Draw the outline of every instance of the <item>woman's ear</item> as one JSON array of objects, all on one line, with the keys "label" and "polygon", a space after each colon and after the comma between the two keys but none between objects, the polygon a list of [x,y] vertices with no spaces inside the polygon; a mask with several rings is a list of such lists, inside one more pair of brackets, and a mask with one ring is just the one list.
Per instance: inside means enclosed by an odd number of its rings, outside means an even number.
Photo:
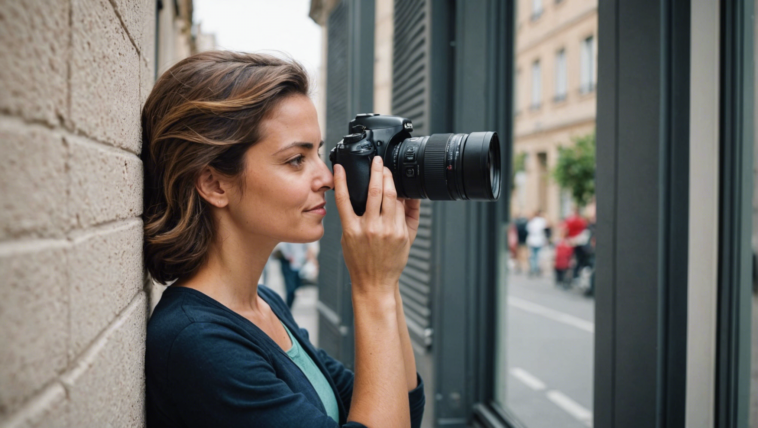
[{"label": "woman's ear", "polygon": [[229,201],[229,188],[230,182],[217,172],[210,167],[206,167],[197,178],[195,182],[195,187],[202,198],[210,204],[218,208],[222,208],[228,205]]}]

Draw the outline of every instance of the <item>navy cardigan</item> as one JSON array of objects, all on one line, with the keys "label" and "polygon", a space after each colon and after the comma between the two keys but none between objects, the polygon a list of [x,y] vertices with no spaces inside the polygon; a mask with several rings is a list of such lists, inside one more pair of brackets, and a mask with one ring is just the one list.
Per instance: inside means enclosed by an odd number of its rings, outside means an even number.
[{"label": "navy cardigan", "polygon": [[[167,427],[268,427],[287,428],[304,427],[357,428],[365,426],[357,422],[346,423],[352,395],[354,374],[339,362],[311,344],[306,330],[298,327],[286,305],[276,293],[260,284],[257,291],[301,344],[328,380],[337,398],[339,409],[339,425],[327,415],[319,397],[304,374],[269,336],[248,320],[210,297],[194,289],[167,287],[148,324],[146,351],[146,415],[148,428]],[[412,428],[420,427],[425,401],[422,380],[418,376],[418,387],[409,393]]]}]

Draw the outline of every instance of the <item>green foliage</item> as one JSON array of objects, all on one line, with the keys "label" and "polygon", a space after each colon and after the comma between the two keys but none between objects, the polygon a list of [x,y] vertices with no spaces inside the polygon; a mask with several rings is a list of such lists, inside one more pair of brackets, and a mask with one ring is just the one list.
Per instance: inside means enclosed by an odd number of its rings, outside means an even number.
[{"label": "green foliage", "polygon": [[516,185],[515,180],[515,175],[519,172],[525,171],[526,166],[526,162],[527,152],[519,152],[514,154],[516,155],[513,158],[513,164],[511,172],[511,189],[514,190]]},{"label": "green foliage", "polygon": [[595,193],[595,156],[596,142],[595,133],[593,133],[573,139],[574,145],[570,147],[559,147],[558,159],[557,164],[553,172],[553,176],[561,188],[569,190],[575,203],[580,207],[586,206],[592,199]]}]

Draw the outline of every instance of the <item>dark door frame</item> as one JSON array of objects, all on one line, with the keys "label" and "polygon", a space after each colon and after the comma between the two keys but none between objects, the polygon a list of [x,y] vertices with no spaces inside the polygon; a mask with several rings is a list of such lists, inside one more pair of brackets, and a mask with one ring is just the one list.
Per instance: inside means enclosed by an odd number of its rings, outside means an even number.
[{"label": "dark door frame", "polygon": [[718,309],[715,416],[717,428],[747,428],[749,423],[750,391],[752,268],[751,232],[752,222],[754,125],[753,120],[754,98],[754,0],[721,0],[720,115],[719,263],[718,274],[719,297]]}]

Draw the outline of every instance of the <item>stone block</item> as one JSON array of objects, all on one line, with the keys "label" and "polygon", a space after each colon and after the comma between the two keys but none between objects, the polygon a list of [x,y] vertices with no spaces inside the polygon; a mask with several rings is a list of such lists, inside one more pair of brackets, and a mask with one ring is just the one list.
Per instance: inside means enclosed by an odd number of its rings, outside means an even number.
[{"label": "stone block", "polygon": [[157,10],[155,1],[149,0],[144,0],[148,5],[142,8],[142,16],[141,20],[142,30],[142,34],[140,46],[140,56],[147,65],[151,73],[153,73],[155,68],[156,42],[156,30]]},{"label": "stone block", "polygon": [[14,242],[0,245],[0,334],[0,415],[12,413],[31,396],[59,375],[67,365],[66,346],[68,339],[68,321],[69,313],[66,262],[67,241],[37,240],[22,243]]},{"label": "stone block", "polygon": [[68,392],[69,419],[71,427],[144,427],[144,362],[147,307],[144,293],[140,293],[117,318],[74,364],[73,368],[62,376],[62,380]]},{"label": "stone block", "polygon": [[60,383],[55,382],[33,398],[15,413],[8,418],[0,422],[0,428],[62,428],[71,426],[68,422],[66,394],[64,387]]},{"label": "stone block", "polygon": [[71,127],[92,138],[135,153],[140,152],[139,56],[108,0],[72,0],[72,42],[70,83],[71,89]]},{"label": "stone block", "polygon": [[56,124],[67,115],[67,62],[69,55],[69,2],[57,0],[0,1],[0,84],[0,110],[32,120]]},{"label": "stone block", "polygon": [[8,118],[0,118],[0,196],[0,241],[25,235],[41,237],[62,237],[66,229],[70,227],[70,217],[66,206],[67,188],[66,163],[67,152],[61,135],[42,126],[36,125],[29,125],[20,120]]},{"label": "stone block", "polygon": [[126,221],[81,232],[73,238],[73,244],[68,255],[68,271],[70,291],[70,336],[69,355],[71,359],[80,354],[116,317],[144,287],[144,275],[142,259],[143,229],[141,219],[131,219]]},{"label": "stone block", "polygon": [[69,160],[68,164],[70,183],[68,204],[68,211],[79,227],[86,227],[110,221],[136,217],[142,213],[142,195],[143,187],[142,162],[136,155],[77,137],[66,136],[65,140],[69,147]]}]

